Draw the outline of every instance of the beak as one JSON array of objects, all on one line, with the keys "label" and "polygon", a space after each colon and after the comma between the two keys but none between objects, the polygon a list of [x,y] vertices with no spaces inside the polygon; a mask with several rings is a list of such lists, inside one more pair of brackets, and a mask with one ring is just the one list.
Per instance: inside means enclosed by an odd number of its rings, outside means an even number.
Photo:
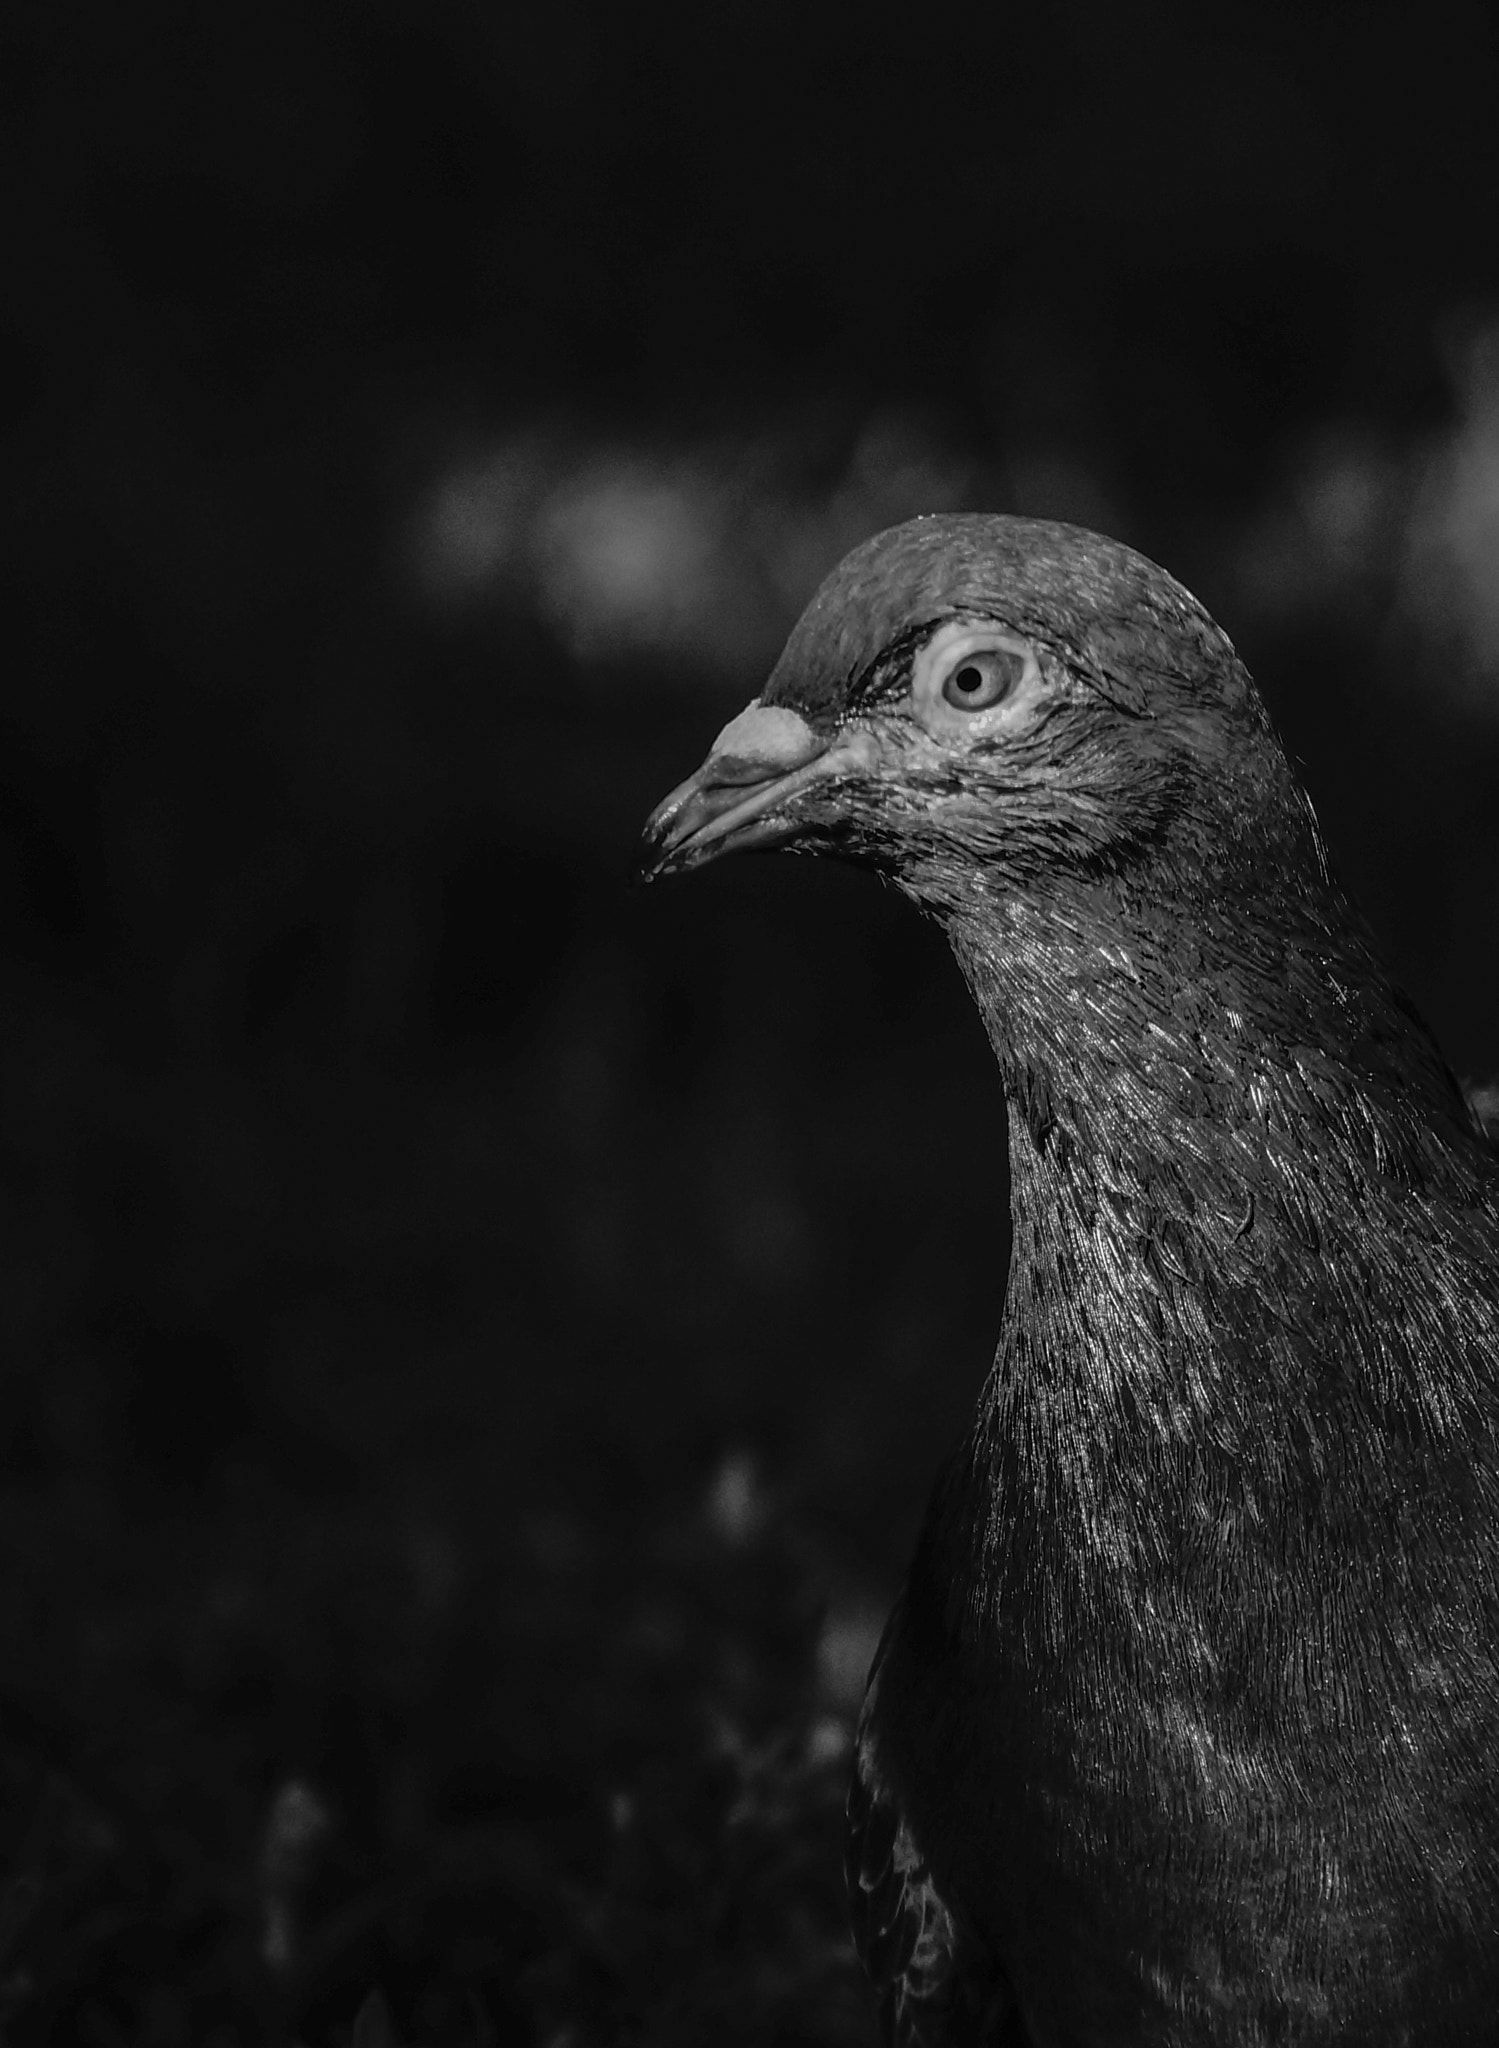
[{"label": "beak", "polygon": [[784,706],[766,706],[755,700],[720,733],[703,765],[664,799],[645,824],[635,874],[643,882],[698,866],[727,851],[774,846],[795,837],[802,827],[787,802],[809,786],[867,767],[872,748],[870,736],[856,731],[833,735],[817,733],[798,713]]}]

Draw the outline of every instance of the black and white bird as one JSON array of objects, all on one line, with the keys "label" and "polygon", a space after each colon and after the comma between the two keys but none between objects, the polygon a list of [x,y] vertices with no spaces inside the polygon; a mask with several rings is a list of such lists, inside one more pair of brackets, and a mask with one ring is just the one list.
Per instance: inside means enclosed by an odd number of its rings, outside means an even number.
[{"label": "black and white bird", "polygon": [[892,2042],[1055,2048],[1470,2048],[1499,2043],[1499,1158],[1331,870],[1314,816],[1231,643],[1185,588],[1127,547],[1062,524],[977,515],[913,520],[858,547],[817,591],[762,692],[648,822],[641,862],[655,876],[740,848],[794,845],[876,867],[943,925],[986,1025],[1008,1104],[1015,1232],[998,1349],[965,1441],[937,1481],[912,1567],[868,1681],[849,1805],[848,1870],[855,1933]]}]

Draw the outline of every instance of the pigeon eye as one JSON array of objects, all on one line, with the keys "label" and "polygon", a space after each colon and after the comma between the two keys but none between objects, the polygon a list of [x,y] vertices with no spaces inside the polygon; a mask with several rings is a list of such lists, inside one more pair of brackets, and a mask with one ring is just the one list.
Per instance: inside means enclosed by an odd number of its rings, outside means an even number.
[{"label": "pigeon eye", "polygon": [[994,647],[968,654],[949,672],[942,686],[942,694],[946,702],[961,710],[973,711],[988,708],[1002,701],[1019,682],[1025,673],[1025,658],[1015,650]]},{"label": "pigeon eye", "polygon": [[1027,728],[1044,696],[1043,674],[1034,646],[997,621],[958,617],[941,624],[915,656],[912,667],[910,707],[915,720],[934,738],[966,748],[1002,743],[1007,735]]}]

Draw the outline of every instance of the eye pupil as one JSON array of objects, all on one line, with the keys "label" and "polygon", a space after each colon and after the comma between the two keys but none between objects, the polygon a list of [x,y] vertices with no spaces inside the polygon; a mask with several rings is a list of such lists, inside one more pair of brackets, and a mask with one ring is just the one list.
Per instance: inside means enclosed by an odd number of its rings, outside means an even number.
[{"label": "eye pupil", "polygon": [[966,695],[982,689],[984,682],[983,674],[974,666],[968,665],[957,671],[953,679],[958,690]]}]

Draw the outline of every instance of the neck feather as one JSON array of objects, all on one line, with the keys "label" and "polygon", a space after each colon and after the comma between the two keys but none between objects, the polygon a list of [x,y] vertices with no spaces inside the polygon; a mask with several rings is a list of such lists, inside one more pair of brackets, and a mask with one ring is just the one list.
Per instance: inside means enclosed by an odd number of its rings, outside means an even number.
[{"label": "neck feather", "polygon": [[1499,1352],[1493,1157],[1475,1139],[1461,1094],[1424,1029],[1386,979],[1347,905],[1333,892],[1289,905],[1198,905],[1187,946],[1178,919],[1169,942],[1153,904],[1110,885],[1049,902],[979,892],[948,932],[992,1039],[1009,1104],[1014,1244],[1001,1339],[970,1438],[937,1500],[936,1523],[980,1532],[981,1554],[951,1559],[959,1602],[986,1586],[1047,1636],[1066,1631],[1068,1602],[1096,1601],[1106,1582],[1127,1602],[1168,1554],[1184,1575],[1199,1550],[1219,1578],[1239,1546],[1269,1608],[1284,1595],[1282,1567],[1307,1546],[1367,1554],[1368,1516],[1409,1514],[1408,1481],[1470,1457],[1474,1432],[1491,1433],[1485,1359]]}]

